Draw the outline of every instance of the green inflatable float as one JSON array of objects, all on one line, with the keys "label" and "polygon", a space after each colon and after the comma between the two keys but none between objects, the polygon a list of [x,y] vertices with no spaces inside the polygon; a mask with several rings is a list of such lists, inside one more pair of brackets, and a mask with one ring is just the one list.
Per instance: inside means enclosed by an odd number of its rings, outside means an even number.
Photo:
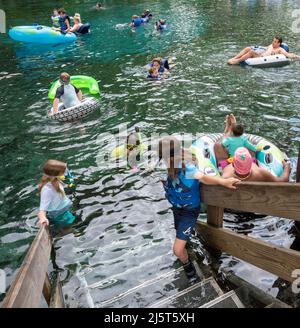
[{"label": "green inflatable float", "polygon": [[[77,120],[82,118],[100,107],[100,102],[96,97],[96,95],[99,99],[100,93],[98,82],[93,78],[88,76],[80,75],[70,76],[70,81],[72,85],[81,90],[83,94],[88,94],[89,96],[83,99],[80,104],[69,108],[64,107],[63,103],[59,104],[57,113],[53,114],[53,108],[47,112],[49,118],[63,122],[69,122]],[[61,86],[60,80],[56,80],[52,85],[48,93],[48,97],[52,102],[55,98],[56,93],[57,89]]]}]

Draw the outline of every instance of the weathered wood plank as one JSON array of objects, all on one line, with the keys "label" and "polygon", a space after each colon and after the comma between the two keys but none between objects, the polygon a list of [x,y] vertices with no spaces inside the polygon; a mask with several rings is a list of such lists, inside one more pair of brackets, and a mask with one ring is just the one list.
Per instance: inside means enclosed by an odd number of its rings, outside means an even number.
[{"label": "weathered wood plank", "polygon": [[219,207],[212,206],[208,205],[210,206],[207,206],[207,223],[213,226],[218,227],[222,227],[223,225],[223,223],[224,209]]},{"label": "weathered wood plank", "polygon": [[60,275],[58,271],[54,284],[53,285],[51,296],[50,307],[51,308],[65,308],[64,300],[62,290],[60,279]]},{"label": "weathered wood plank", "polygon": [[237,185],[237,190],[227,189],[221,186],[210,186],[202,184],[201,187],[201,198],[204,203],[208,205],[242,211],[253,212],[270,215],[288,218],[300,221],[300,183],[270,183],[248,182],[242,182]]},{"label": "weathered wood plank", "polygon": [[213,227],[205,223],[197,222],[197,229],[201,237],[207,242],[209,246],[227,253],[245,261],[274,274],[288,281],[294,281],[295,278],[292,278],[292,272],[300,267],[300,252],[284,248],[242,235],[233,232],[227,229]]},{"label": "weathered wood plank", "polygon": [[38,307],[40,302],[44,283],[47,271],[52,242],[47,227],[43,226],[39,231],[28,252],[15,279],[8,292],[3,302],[2,307],[5,308],[33,308]]}]

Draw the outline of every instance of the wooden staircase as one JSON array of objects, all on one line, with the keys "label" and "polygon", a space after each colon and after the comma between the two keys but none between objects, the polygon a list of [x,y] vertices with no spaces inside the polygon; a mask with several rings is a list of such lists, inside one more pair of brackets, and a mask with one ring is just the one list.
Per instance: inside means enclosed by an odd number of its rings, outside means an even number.
[{"label": "wooden staircase", "polygon": [[[244,308],[243,304],[233,290],[225,294],[212,276],[205,278],[197,263],[193,261],[200,280],[194,283],[190,283],[186,277],[183,267],[170,271],[146,282],[110,299],[95,305],[95,307],[108,308],[133,307],[152,308],[194,308],[223,307]],[[159,293],[150,292],[155,284],[155,290],[159,290]]]}]

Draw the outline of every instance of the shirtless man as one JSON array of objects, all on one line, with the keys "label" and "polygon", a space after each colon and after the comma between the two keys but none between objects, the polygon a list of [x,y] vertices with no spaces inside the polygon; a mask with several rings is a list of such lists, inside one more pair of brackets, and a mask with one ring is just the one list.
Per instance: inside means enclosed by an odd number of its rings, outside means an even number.
[{"label": "shirtless man", "polygon": [[280,177],[275,176],[265,169],[257,166],[257,164],[254,164],[251,156],[247,148],[241,147],[236,150],[234,157],[234,160],[232,164],[226,166],[223,171],[222,178],[228,178],[233,177],[237,178],[242,181],[249,181],[272,182],[288,182],[291,168],[289,163],[283,162],[284,169]]},{"label": "shirtless man", "polygon": [[272,55],[281,54],[287,57],[288,58],[300,60],[300,56],[296,55],[297,54],[287,52],[285,49],[281,48],[282,38],[280,37],[275,37],[272,42],[273,43],[266,48],[262,47],[248,47],[244,49],[238,54],[234,57],[228,60],[227,64],[234,65],[239,64],[239,63],[248,59],[249,58],[254,58]]}]

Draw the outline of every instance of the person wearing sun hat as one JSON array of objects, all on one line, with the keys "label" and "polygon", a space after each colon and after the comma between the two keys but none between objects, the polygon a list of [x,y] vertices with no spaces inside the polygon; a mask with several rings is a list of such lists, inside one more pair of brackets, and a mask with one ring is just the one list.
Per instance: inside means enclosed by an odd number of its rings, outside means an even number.
[{"label": "person wearing sun hat", "polygon": [[233,164],[232,162],[232,164],[234,169],[234,173],[237,178],[242,179],[247,179],[251,174],[251,170],[253,161],[251,156],[247,148],[243,147],[238,147],[234,154]]},{"label": "person wearing sun hat", "polygon": [[290,163],[283,162],[284,170],[280,177],[273,176],[270,172],[265,169],[260,167],[254,162],[248,149],[244,147],[240,147],[235,150],[233,161],[231,164],[226,166],[223,171],[222,177],[226,179],[227,178],[235,177],[242,181],[250,181],[273,182],[288,182],[291,170]]}]

